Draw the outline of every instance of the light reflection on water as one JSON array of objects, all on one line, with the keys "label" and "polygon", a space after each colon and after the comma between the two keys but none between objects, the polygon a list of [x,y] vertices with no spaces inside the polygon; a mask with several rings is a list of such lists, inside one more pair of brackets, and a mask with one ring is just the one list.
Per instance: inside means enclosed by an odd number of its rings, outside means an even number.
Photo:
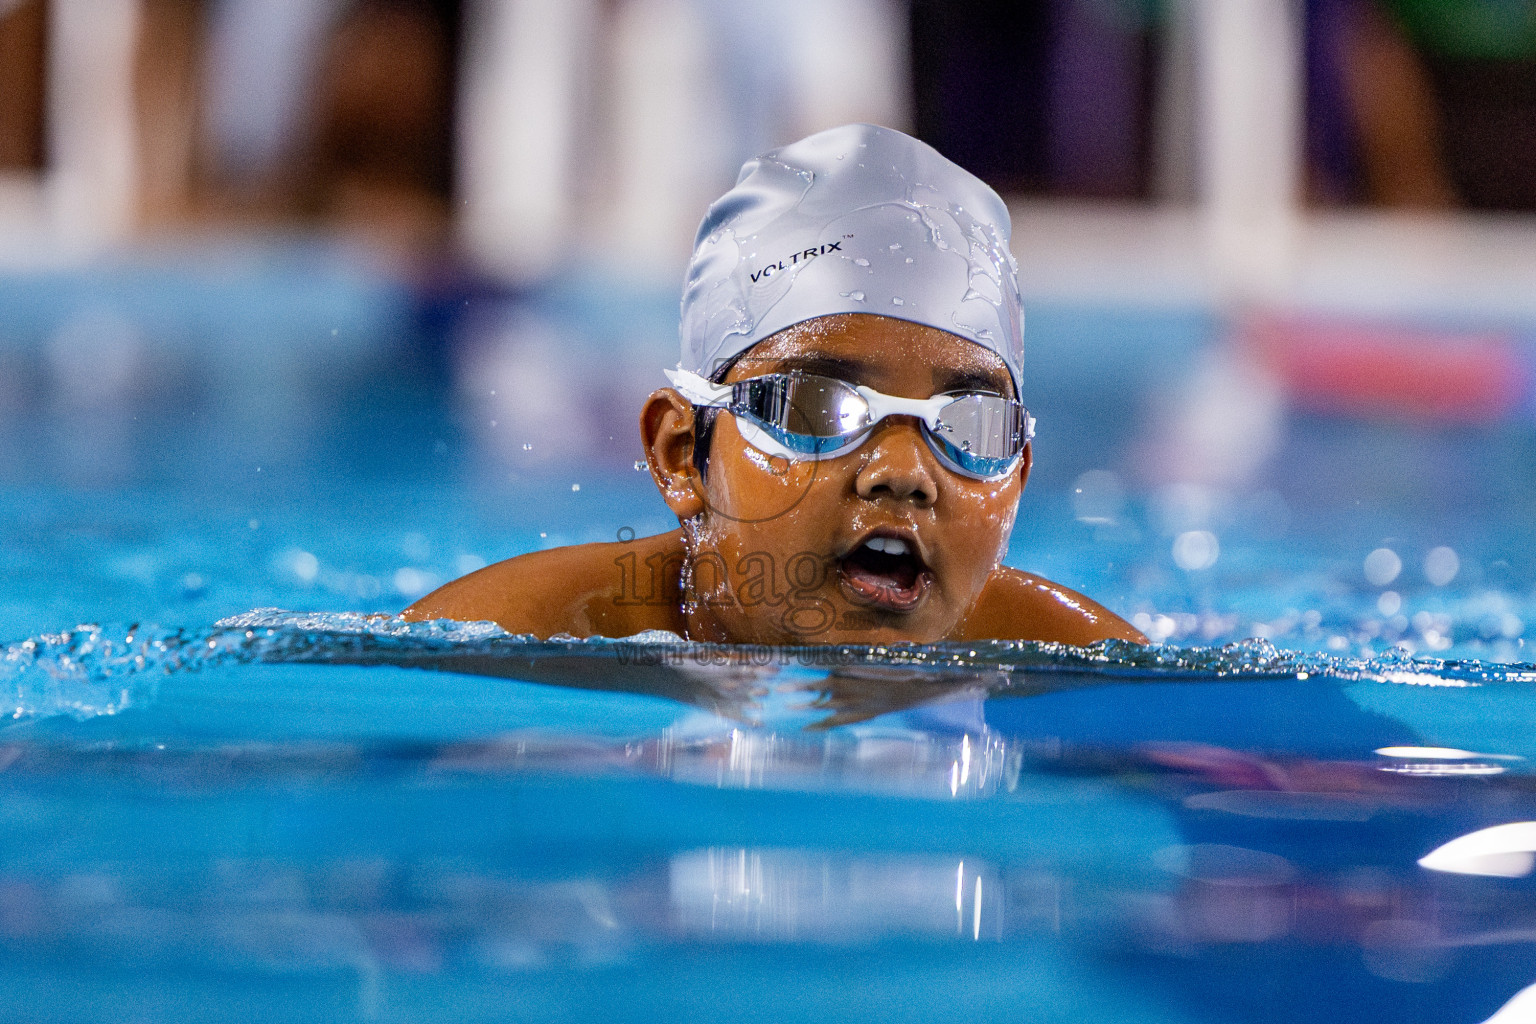
[{"label": "light reflection on water", "polygon": [[[121,733],[110,744],[15,732],[5,745],[0,944],[10,962],[147,972],[170,989],[213,974],[342,984],[363,1017],[394,1006],[405,978],[457,985],[609,971],[654,972],[691,949],[879,950],[899,964],[927,963],[949,945],[1002,948],[1034,962],[1041,942],[1089,972],[1104,992],[1138,984],[1145,964],[1161,975],[1146,1012],[1102,1019],[1210,1019],[1198,1006],[1253,987],[1314,986],[1307,1000],[1240,1019],[1309,1020],[1324,1005],[1340,1020],[1375,1020],[1382,1004],[1423,1008],[1391,1019],[1483,1019],[1520,988],[1535,966],[1527,825],[1504,827],[1493,850],[1475,823],[1536,815],[1520,762],[1468,749],[1395,746],[1348,759],[1272,756],[1184,742],[1124,750],[1011,735],[985,725],[985,708],[969,700],[826,731],[749,727],[688,710],[654,737],[597,738],[537,730],[443,744],[214,742]],[[1392,773],[1405,763],[1486,764],[1499,760],[1517,772],[1490,778]],[[1436,857],[1485,860],[1479,875],[1418,868]],[[1193,1016],[1151,1014],[1171,983]],[[1367,1010],[1336,1006],[1343,985],[1379,1000]],[[1021,994],[1047,982],[1024,973],[1011,982]]]},{"label": "light reflection on water", "polygon": [[[636,1008],[600,996],[616,971],[633,984],[680,985],[689,1008],[708,1006],[723,979],[744,983],[743,950],[778,973],[753,1004],[806,1020],[807,956],[865,963],[828,988],[824,1006],[864,1006],[874,1020],[930,990],[937,971],[948,993],[1008,992],[986,1017],[1024,998],[1070,1008],[1042,1020],[1299,1020],[1484,1021],[1536,976],[1529,875],[1429,871],[1420,860],[1464,836],[1536,817],[1530,793],[1533,666],[1411,657],[1398,648],[1367,657],[1288,651],[1261,641],[1218,647],[1064,649],[1013,644],[936,648],[762,650],[679,646],[658,636],[622,644],[528,644],[485,625],[412,625],[353,614],[253,612],[209,628],[100,627],[48,634],[6,647],[0,677],[19,717],[0,736],[0,981],[129,970],[184,998],[214,977],[262,980],[273,1010],[292,1005],[294,978],[333,993],[341,1020],[431,1015],[408,992],[583,990],[593,1015],[621,1018]],[[454,557],[454,546],[426,536],[401,541],[406,558]],[[333,558],[293,545],[313,558],[278,565],[329,580]],[[1329,634],[1329,618],[1300,612],[1289,629]],[[527,1017],[562,1019],[553,1003]]]},{"label": "light reflection on water", "polygon": [[669,891],[674,926],[682,933],[758,941],[799,941],[832,942],[876,939],[888,936],[1000,940],[1005,935],[1005,900],[996,869],[988,863],[960,858],[831,854],[818,851],[741,848],[694,849],[674,855],[669,864]]}]

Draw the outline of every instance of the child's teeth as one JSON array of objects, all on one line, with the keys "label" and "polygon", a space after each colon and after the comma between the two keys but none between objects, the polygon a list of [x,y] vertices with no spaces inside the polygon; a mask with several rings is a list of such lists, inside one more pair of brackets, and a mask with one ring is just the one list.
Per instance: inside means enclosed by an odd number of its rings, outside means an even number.
[{"label": "child's teeth", "polygon": [[895,538],[874,537],[866,542],[867,546],[876,551],[891,555],[905,555],[908,551],[908,547],[905,541]]}]

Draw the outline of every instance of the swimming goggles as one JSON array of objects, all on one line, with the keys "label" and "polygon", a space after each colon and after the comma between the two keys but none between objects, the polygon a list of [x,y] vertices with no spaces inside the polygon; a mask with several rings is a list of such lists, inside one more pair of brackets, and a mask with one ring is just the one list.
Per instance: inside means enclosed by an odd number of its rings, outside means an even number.
[{"label": "swimming goggles", "polygon": [[895,397],[837,379],[805,373],[775,373],[719,386],[687,370],[664,371],[675,389],[695,406],[722,408],[734,414],[743,440],[765,453],[797,461],[829,459],[851,452],[866,440],[875,425],[890,415],[907,415],[920,420],[925,441],[941,463],[958,474],[978,480],[996,480],[1014,471],[1025,445],[1033,438],[1035,422],[1022,403],[990,393],[958,392],[918,400]]}]

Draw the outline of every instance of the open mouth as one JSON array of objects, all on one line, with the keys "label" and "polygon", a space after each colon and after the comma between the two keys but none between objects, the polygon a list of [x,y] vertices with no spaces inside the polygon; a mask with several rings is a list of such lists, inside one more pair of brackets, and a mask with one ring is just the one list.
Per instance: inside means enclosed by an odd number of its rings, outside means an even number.
[{"label": "open mouth", "polygon": [[906,539],[885,535],[875,535],[867,538],[839,561],[839,575],[845,590],[860,604],[889,610],[908,611],[915,607],[926,593],[933,576],[918,554],[914,543]]}]

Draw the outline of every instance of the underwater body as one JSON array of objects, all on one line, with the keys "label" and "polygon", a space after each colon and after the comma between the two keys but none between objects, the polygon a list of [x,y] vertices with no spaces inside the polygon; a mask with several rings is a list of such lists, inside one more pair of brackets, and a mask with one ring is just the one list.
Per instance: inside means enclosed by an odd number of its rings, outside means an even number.
[{"label": "underwater body", "polygon": [[[1272,472],[1243,491],[1150,486],[1125,470],[1144,426],[1124,400],[1152,375],[1195,361],[1212,328],[1202,316],[1042,309],[1030,322],[1042,439],[1008,560],[1102,599],[1160,642],[1153,647],[1016,645],[742,648],[687,644],[667,635],[539,643],[482,624],[402,623],[392,614],[440,581],[525,550],[665,529],[665,509],[631,459],[564,458],[485,470],[472,432],[404,383],[389,397],[395,423],[348,391],[318,408],[325,440],[296,450],[236,449],[229,432],[97,435],[95,453],[149,465],[110,491],[65,476],[15,471],[54,450],[42,432],[4,452],[0,688],[10,712],[0,734],[0,997],[23,1020],[636,1020],[700,1016],[738,1020],[1468,1021],[1517,1019],[1536,971],[1532,908],[1536,673],[1523,636],[1532,620],[1528,425],[1440,426],[1297,414]],[[1138,333],[1140,357],[1117,376],[1087,369],[1077,339]]]}]

